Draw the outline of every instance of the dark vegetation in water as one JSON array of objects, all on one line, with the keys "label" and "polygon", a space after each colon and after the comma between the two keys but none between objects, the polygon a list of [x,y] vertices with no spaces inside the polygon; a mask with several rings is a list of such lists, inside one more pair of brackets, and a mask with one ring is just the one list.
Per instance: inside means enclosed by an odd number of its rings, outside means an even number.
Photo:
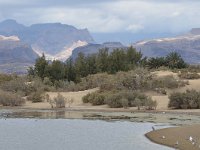
[{"label": "dark vegetation in water", "polygon": [[[116,49],[109,53],[107,48],[102,49],[96,54],[86,56],[80,52],[76,60],[69,59],[65,62],[63,62],[56,60],[52,62],[46,60],[44,55],[36,60],[34,67],[28,70],[29,74],[24,76],[10,75],[0,75],[0,97],[5,97],[1,99],[0,104],[7,106],[14,106],[23,105],[25,100],[29,100],[35,103],[44,101],[48,98],[43,94],[48,91],[79,91],[99,87],[99,91],[86,95],[83,99],[83,103],[90,103],[93,105],[101,105],[106,104],[111,107],[124,107],[124,108],[136,106],[140,109],[142,108],[149,109],[156,109],[157,103],[145,95],[145,91],[152,90],[162,94],[166,94],[165,88],[177,88],[185,85],[187,82],[175,79],[173,76],[161,77],[157,77],[149,72],[160,67],[166,67],[175,71],[178,69],[187,69],[188,65],[183,60],[179,54],[175,52],[170,53],[166,57],[152,58],[143,57],[142,53],[137,51],[132,47],[125,49]],[[55,100],[48,100],[50,104],[54,103],[58,107],[65,107],[65,101],[59,94]],[[17,102],[15,103],[7,102],[12,100]]]}]

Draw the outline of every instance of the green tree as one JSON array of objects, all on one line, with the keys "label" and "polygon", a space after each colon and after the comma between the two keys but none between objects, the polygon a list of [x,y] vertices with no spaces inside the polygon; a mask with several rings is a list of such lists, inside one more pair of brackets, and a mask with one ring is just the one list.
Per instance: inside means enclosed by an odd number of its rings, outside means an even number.
[{"label": "green tree", "polygon": [[149,59],[148,60],[147,65],[150,69],[162,67],[160,66],[167,66],[166,59],[163,57],[159,57],[153,58],[153,57]]},{"label": "green tree", "polygon": [[124,50],[122,49],[116,49],[110,54],[109,59],[109,66],[110,64],[109,70],[110,68],[109,72],[111,73],[115,73],[119,71],[127,71],[128,69],[127,61],[126,56],[126,54]]},{"label": "green tree", "polygon": [[38,58],[36,61],[35,65],[35,69],[33,70],[35,70],[35,74],[41,78],[43,80],[46,74],[46,70],[48,65],[48,63],[45,58],[45,56],[43,53],[42,57]]},{"label": "green tree", "polygon": [[131,67],[137,66],[135,65],[138,65],[142,58],[142,53],[141,52],[137,52],[136,49],[131,46],[131,48],[130,46],[127,50],[127,55],[126,53],[127,57],[127,59],[128,63],[132,66]]},{"label": "green tree", "polygon": [[166,57],[166,63],[168,64],[169,68],[173,69],[176,68],[181,69],[182,68],[186,68],[187,66],[187,65],[182,58],[181,55],[180,55],[176,52],[173,52],[169,53]]},{"label": "green tree", "polygon": [[66,61],[65,70],[65,78],[69,81],[76,81],[76,72],[74,64],[72,58],[70,58]]},{"label": "green tree", "polygon": [[109,63],[109,57],[108,48],[103,48],[105,49],[100,49],[97,55],[97,60],[96,64],[97,66],[98,72],[107,72],[108,71]]},{"label": "green tree", "polygon": [[96,54],[93,54],[86,57],[86,64],[87,68],[86,71],[87,69],[87,74],[96,74],[97,72],[96,58]]},{"label": "green tree", "polygon": [[87,69],[86,58],[84,54],[83,53],[79,53],[78,56],[75,61],[75,68],[77,75],[78,78],[85,77],[88,75]]},{"label": "green tree", "polygon": [[51,81],[53,82],[61,80],[64,80],[65,74],[65,69],[64,64],[60,61],[56,60],[55,59],[49,67],[48,71]]}]

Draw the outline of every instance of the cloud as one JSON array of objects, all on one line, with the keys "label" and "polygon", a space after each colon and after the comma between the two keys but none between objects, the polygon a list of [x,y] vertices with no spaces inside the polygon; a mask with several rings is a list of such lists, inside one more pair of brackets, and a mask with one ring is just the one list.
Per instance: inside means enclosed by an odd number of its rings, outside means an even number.
[{"label": "cloud", "polygon": [[133,32],[133,33],[141,31],[144,27],[142,25],[136,24],[132,24],[127,27],[127,31]]},{"label": "cloud", "polygon": [[53,22],[59,22],[67,24],[73,25],[79,28],[88,28],[91,32],[96,33],[103,33],[110,32],[108,33],[121,32],[130,32],[135,33],[144,32],[148,33],[161,32],[182,32],[194,27],[200,27],[200,19],[199,21],[200,14],[199,10],[200,2],[199,0],[134,0],[67,0],[60,0],[58,1],[52,0],[0,0],[0,20],[9,19],[7,18],[15,19],[19,22],[28,25],[36,23]]}]

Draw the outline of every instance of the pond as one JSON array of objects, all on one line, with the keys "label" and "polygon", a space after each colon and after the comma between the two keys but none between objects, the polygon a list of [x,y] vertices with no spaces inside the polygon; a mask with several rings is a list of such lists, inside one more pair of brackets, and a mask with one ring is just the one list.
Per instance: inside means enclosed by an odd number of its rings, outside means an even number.
[{"label": "pond", "polygon": [[155,128],[163,128],[167,126],[159,126],[159,124],[147,123],[140,123],[125,121],[112,121],[94,120],[72,119],[27,119],[17,118],[19,119],[11,118],[7,119],[3,118],[0,121],[0,149],[5,150],[125,150],[163,150],[170,150],[170,148],[155,144],[149,141],[144,135],[146,133],[152,130],[152,126],[155,126]]}]

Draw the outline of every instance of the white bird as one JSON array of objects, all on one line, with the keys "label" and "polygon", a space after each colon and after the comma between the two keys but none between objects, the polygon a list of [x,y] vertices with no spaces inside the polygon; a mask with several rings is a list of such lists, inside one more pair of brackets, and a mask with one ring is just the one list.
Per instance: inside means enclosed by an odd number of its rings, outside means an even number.
[{"label": "white bird", "polygon": [[191,135],[189,138],[189,141],[193,142],[191,141],[193,141],[193,137]]},{"label": "white bird", "polygon": [[165,139],[167,137],[163,136],[162,135],[162,139]]},{"label": "white bird", "polygon": [[175,144],[176,145],[180,144],[179,143],[178,140]]}]

